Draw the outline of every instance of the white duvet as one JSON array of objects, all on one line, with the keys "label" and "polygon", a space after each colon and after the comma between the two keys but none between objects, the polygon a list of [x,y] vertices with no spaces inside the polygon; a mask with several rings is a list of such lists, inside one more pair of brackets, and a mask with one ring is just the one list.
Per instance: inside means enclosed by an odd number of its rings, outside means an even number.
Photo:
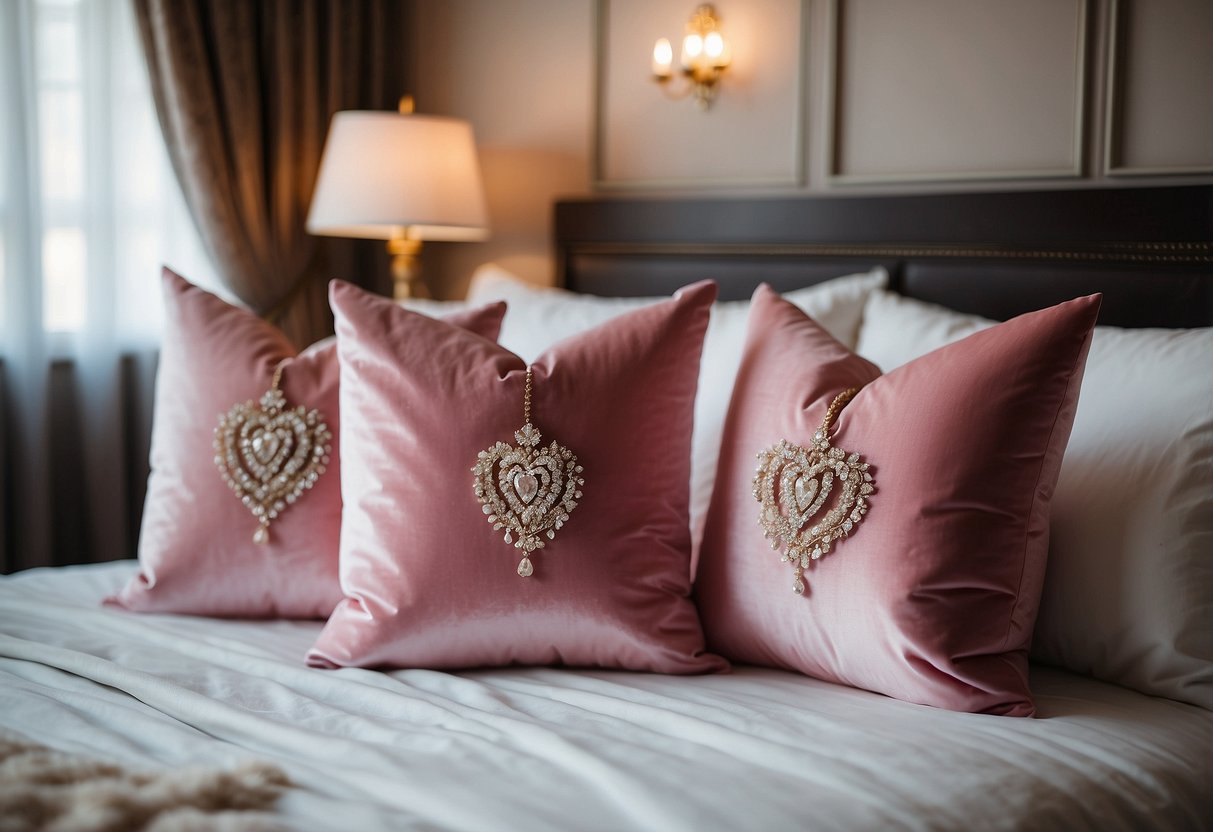
[{"label": "white duvet", "polygon": [[244,622],[137,614],[100,607],[98,601],[130,578],[135,564],[128,563],[34,571],[0,580],[0,726],[56,748],[141,767],[189,764],[224,765],[255,758],[282,766],[296,785],[278,805],[285,823],[297,829],[552,829],[753,830],[1014,829],[1039,830],[1213,829],[1213,713],[1057,671],[1034,669],[1040,717],[1021,719],[950,713],[777,671],[740,668],[730,675],[686,678],[617,672],[514,669],[460,673],[308,669],[301,659],[321,626],[311,622]]}]

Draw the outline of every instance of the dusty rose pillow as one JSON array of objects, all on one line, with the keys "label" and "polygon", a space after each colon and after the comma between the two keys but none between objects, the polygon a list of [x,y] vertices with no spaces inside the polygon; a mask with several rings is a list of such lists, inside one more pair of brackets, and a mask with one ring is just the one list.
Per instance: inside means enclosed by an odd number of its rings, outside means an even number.
[{"label": "dusty rose pillow", "polygon": [[[710,648],[733,660],[785,668],[914,702],[957,710],[1023,716],[1034,714],[1026,661],[1047,555],[1049,507],[1072,422],[1099,297],[1082,298],[1009,321],[933,352],[882,376],[876,367],[839,344],[803,313],[763,286],[754,297],[742,366],[725,429],[719,474],[707,522],[696,592]],[[795,572],[769,544],[758,521],[764,478],[756,478],[757,454],[783,440],[810,450],[831,402],[851,386],[861,389],[835,418],[824,438],[841,451],[821,471],[792,451],[770,463],[778,523],[791,510],[809,514],[803,525],[783,531],[795,541],[831,525],[830,511],[846,498],[844,474],[855,483],[854,505],[837,515],[841,537],[816,561],[809,549],[802,596],[793,591]],[[824,503],[816,506],[828,470],[834,482]]]},{"label": "dusty rose pillow", "polygon": [[[218,616],[315,618],[327,616],[341,597],[337,568],[341,510],[339,459],[338,364],[334,339],[324,340],[299,353],[277,328],[248,312],[230,305],[166,269],[163,278],[167,323],[158,372],[149,482],[139,543],[140,572],[110,602],[140,612],[170,612]],[[332,435],[328,469],[271,523],[266,544],[253,542],[259,523],[224,482],[215,461],[214,432],[220,416],[239,403],[260,398],[270,386],[274,370],[282,362],[281,388],[289,405],[319,410]],[[504,313],[504,303],[452,315],[450,320],[487,339],[495,339]]]},{"label": "dusty rose pillow", "polygon": [[[520,575],[522,551],[509,543],[475,490],[473,469],[498,442],[521,447],[527,365],[499,345],[405,310],[345,284],[334,283],[329,296],[336,316],[341,374],[344,519],[341,540],[341,582],[345,596],[307,657],[312,666],[383,666],[457,668],[514,664],[590,666],[689,674],[723,668],[722,659],[705,654],[700,623],[689,597],[690,535],[688,525],[690,438],[701,346],[715,292],[714,283],[697,284],[661,303],[629,313],[554,345],[534,362],[531,422],[541,435],[540,448],[554,441],[577,457],[572,468],[558,451],[550,463],[486,464],[499,499],[512,501],[515,513],[537,506],[534,523],[568,517],[528,560],[534,574]],[[577,502],[569,511],[564,495]]]}]

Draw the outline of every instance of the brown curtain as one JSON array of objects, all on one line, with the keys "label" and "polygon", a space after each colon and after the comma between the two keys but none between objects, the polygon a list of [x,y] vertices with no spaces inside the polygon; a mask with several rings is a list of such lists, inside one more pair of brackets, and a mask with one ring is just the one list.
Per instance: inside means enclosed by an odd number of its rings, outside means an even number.
[{"label": "brown curtain", "polygon": [[341,109],[392,109],[407,83],[400,45],[406,41],[406,17],[403,0],[133,0],[160,123],[192,217],[225,285],[254,311],[275,321],[297,345],[305,345],[333,331],[326,293],[327,280],[337,276],[383,292],[389,283],[385,259],[376,243],[309,236],[304,227],[330,117]]}]

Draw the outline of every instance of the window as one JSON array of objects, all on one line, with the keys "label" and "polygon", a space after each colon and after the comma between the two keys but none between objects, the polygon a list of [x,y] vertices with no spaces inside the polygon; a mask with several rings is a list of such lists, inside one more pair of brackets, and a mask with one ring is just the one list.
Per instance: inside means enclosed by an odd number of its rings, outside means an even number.
[{"label": "window", "polygon": [[[22,276],[38,283],[22,292],[6,291],[5,298],[25,297],[25,310],[8,309],[5,315],[22,314],[40,322],[54,353],[65,351],[68,342],[91,330],[105,330],[125,342],[147,343],[156,340],[161,323],[158,272],[165,261],[198,282],[214,285],[213,271],[186,210],[163,145],[130,4],[113,0],[23,0],[0,12],[0,26],[10,25],[7,42],[21,42],[15,74],[0,95],[7,111],[25,114],[0,127],[0,153],[14,146],[25,170],[10,176],[8,189],[0,176],[0,251],[20,235],[28,245]],[[0,255],[0,282],[7,279]]]},{"label": "window", "polygon": [[147,456],[146,425],[150,424],[153,360],[162,322],[159,268],[165,262],[199,282],[213,281],[213,272],[186,211],[160,135],[130,0],[0,0],[0,402],[6,418],[0,419],[0,568],[111,559],[132,554]]}]

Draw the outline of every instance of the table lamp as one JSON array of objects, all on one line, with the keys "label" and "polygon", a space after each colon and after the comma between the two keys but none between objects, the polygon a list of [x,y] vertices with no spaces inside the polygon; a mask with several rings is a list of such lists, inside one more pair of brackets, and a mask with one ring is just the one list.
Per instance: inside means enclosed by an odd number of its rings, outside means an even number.
[{"label": "table lamp", "polygon": [[418,295],[422,285],[417,260],[423,240],[469,241],[486,239],[488,228],[486,205],[472,131],[466,120],[413,114],[411,97],[404,97],[398,113],[379,111],[341,111],[334,115],[323,152],[317,182],[306,225],[311,234],[388,240],[396,300]]}]

